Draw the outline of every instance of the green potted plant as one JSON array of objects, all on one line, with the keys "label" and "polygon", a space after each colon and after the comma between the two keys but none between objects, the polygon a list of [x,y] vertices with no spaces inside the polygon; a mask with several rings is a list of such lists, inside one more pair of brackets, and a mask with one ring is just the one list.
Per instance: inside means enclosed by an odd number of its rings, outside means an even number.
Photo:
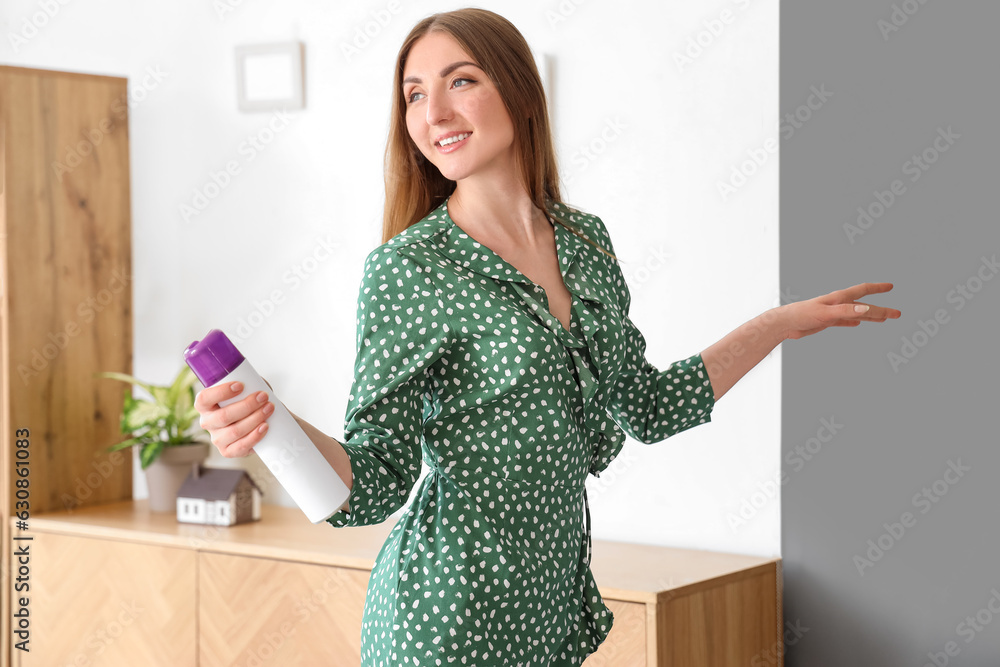
[{"label": "green potted plant", "polygon": [[141,466],[146,473],[149,490],[150,511],[171,512],[176,510],[176,494],[192,467],[200,464],[208,457],[210,442],[196,437],[207,431],[192,428],[200,415],[194,405],[196,377],[186,363],[169,386],[152,385],[127,374],[112,372],[99,373],[95,376],[118,380],[143,388],[149,395],[151,400],[133,397],[131,388],[125,390],[122,415],[120,423],[121,433],[130,437],[105,449],[109,452],[135,446],[140,447],[139,455]]}]

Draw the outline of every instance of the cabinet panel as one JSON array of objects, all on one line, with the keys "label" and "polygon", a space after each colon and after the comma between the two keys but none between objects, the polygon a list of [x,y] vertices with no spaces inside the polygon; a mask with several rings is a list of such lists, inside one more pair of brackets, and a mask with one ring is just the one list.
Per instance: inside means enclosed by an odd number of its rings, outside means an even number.
[{"label": "cabinet panel", "polygon": [[196,553],[191,550],[36,532],[30,544],[31,571],[29,605],[31,623],[30,652],[13,649],[14,663],[20,667],[42,667],[98,665],[102,667],[196,667]]},{"label": "cabinet panel", "polygon": [[253,665],[257,667],[299,665],[323,665],[327,667],[356,667],[360,662],[360,639],[364,600],[370,575],[369,571],[202,552],[199,566],[199,626],[201,667],[227,667],[231,665]]},{"label": "cabinet panel", "polygon": [[662,605],[659,613],[661,664],[671,666],[702,665],[706,667],[727,667],[731,665],[782,665],[781,614],[778,601],[781,597],[774,569],[764,573],[745,577],[674,598]]},{"label": "cabinet panel", "polygon": [[644,604],[605,599],[605,603],[615,616],[612,630],[596,652],[586,659],[584,663],[585,667],[641,667],[646,665],[646,639],[647,605]]},{"label": "cabinet panel", "polygon": [[[116,456],[100,450],[124,439],[118,428],[124,392],[131,390],[125,383],[93,377],[100,371],[132,372],[132,281],[127,79],[0,66],[0,121],[4,126],[3,157],[7,166],[0,205],[1,305],[6,309],[0,367],[7,388],[5,421],[0,436],[5,448],[3,463],[13,461],[12,429],[28,429],[31,434],[31,514],[132,498],[131,449]],[[4,508],[14,508],[13,488],[9,489]],[[15,470],[5,470],[12,483]]]}]

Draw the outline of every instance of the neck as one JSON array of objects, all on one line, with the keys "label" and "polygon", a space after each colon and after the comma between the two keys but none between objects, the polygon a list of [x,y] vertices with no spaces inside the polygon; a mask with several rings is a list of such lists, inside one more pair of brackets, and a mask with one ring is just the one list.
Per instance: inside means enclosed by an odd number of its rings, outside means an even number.
[{"label": "neck", "polygon": [[448,208],[453,221],[475,238],[505,247],[534,248],[540,243],[540,236],[550,224],[544,211],[537,208],[521,185],[508,184],[504,187],[497,187],[496,183],[484,184],[465,179],[459,183],[450,198]]}]

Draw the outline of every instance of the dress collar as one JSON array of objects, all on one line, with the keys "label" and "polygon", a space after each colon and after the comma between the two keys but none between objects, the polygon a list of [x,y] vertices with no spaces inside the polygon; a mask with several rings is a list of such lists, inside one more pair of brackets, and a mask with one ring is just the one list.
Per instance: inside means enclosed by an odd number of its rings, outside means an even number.
[{"label": "dress collar", "polygon": [[[453,262],[476,274],[508,283],[541,322],[569,348],[581,385],[589,429],[594,432],[611,433],[608,446],[620,448],[625,436],[602,421],[607,415],[591,409],[598,386],[616,373],[622,362],[620,343],[622,324],[621,316],[613,314],[620,308],[621,274],[611,259],[565,226],[569,224],[591,238],[600,237],[599,223],[563,204],[548,201],[547,212],[554,225],[557,255],[565,286],[573,296],[572,309],[575,321],[571,331],[566,331],[538,297],[538,290],[534,282],[490,249],[471,238],[451,218],[446,209],[450,196],[421,220],[391,239],[389,243],[408,247],[408,252],[413,253],[419,247],[433,251],[438,261]],[[586,345],[593,373],[578,351]]]},{"label": "dress collar", "polygon": [[[426,218],[438,220],[442,227],[440,239],[440,250],[445,257],[481,275],[498,280],[514,282],[530,287],[535,284],[528,277],[492,250],[474,239],[455,223],[448,211],[449,196]],[[548,219],[554,228],[556,250],[560,268],[567,289],[577,298],[604,304],[612,303],[612,297],[606,287],[600,290],[593,280],[588,264],[592,254],[600,252],[565,226],[570,215],[566,207],[549,200],[547,206]]]}]

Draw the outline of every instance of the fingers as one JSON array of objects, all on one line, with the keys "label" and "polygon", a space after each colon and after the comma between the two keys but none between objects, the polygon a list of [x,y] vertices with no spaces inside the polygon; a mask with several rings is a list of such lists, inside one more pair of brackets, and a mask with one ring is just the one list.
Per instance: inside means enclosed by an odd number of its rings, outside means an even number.
[{"label": "fingers", "polygon": [[[200,426],[209,432],[212,442],[219,450],[222,455],[230,458],[247,456],[252,449],[266,434],[266,420],[274,411],[274,404],[269,402],[267,393],[262,391],[252,393],[238,401],[220,408],[219,403],[238,395],[243,389],[242,383],[226,383],[205,389],[197,394],[194,405],[201,415]],[[265,429],[262,434],[259,429],[263,424]]]},{"label": "fingers", "polygon": [[[850,319],[882,322],[889,318],[898,319],[901,315],[901,311],[894,309],[876,306],[860,303],[849,303],[839,307],[842,309],[841,316]],[[856,308],[859,306],[864,307],[868,307],[867,311],[859,312]]]},{"label": "fingers", "polygon": [[882,283],[862,283],[845,289],[838,292],[838,296],[841,296],[845,300],[854,301],[870,294],[882,293],[890,291],[893,287],[893,283],[884,282]]},{"label": "fingers", "polygon": [[204,389],[196,395],[195,406],[199,411],[207,411],[217,406],[221,401],[238,396],[243,389],[243,384],[239,382],[223,383]]},{"label": "fingers", "polygon": [[[872,322],[883,322],[890,318],[896,319],[902,314],[897,310],[862,304],[848,303],[834,306],[836,315],[834,320],[827,326],[855,326],[859,324],[863,321]],[[857,312],[856,306],[868,306],[868,310],[864,312]]]},{"label": "fingers", "polygon": [[[889,318],[896,319],[901,318],[901,310],[861,303],[857,303],[858,299],[868,295],[891,291],[893,284],[888,282],[880,283],[863,283],[831,293],[832,299],[827,303],[843,303],[841,310],[841,315],[846,318],[882,322]],[[869,306],[867,311],[859,312],[854,309],[855,306]]]},{"label": "fingers", "polygon": [[[266,435],[266,419],[273,411],[273,406],[269,403],[248,416],[213,433],[213,442],[217,447],[222,455],[230,458],[248,456],[253,447]],[[262,424],[265,428],[261,433]]]},{"label": "fingers", "polygon": [[216,406],[202,413],[201,427],[209,430],[223,428],[247,417],[264,407],[268,402],[267,392],[259,391],[224,407]]}]

